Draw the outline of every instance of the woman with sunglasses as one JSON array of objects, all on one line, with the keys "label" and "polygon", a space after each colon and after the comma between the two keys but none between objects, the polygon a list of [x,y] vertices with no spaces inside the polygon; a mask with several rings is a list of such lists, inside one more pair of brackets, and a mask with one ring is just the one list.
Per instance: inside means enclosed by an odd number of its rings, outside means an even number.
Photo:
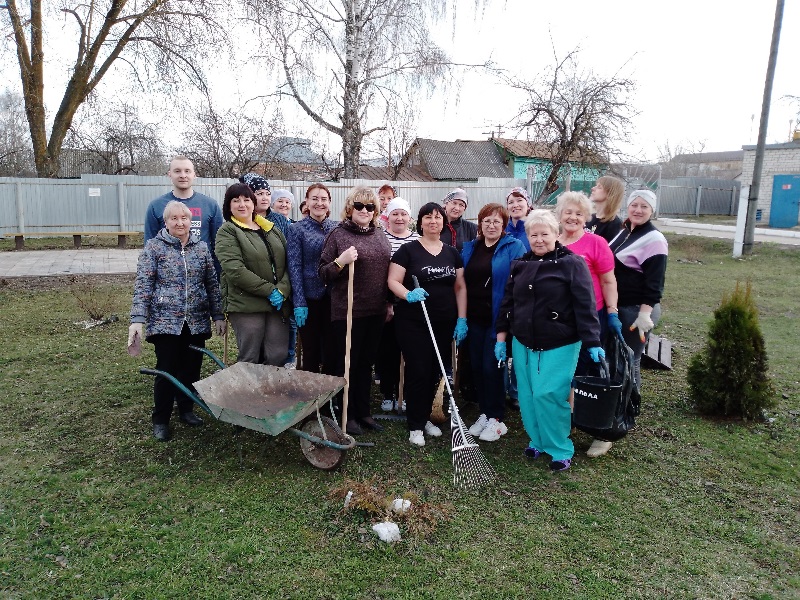
[{"label": "woman with sunglasses", "polygon": [[370,391],[372,380],[372,369],[381,336],[381,331],[389,309],[387,279],[391,248],[389,241],[377,227],[378,212],[377,207],[378,199],[373,190],[365,187],[355,187],[347,196],[341,222],[328,236],[322,249],[319,264],[319,275],[329,287],[331,302],[331,322],[333,349],[331,357],[333,375],[345,376],[345,343],[347,330],[348,284],[350,269],[354,269],[351,342],[350,350],[348,419],[346,430],[349,435],[361,435],[364,428],[380,431],[384,428],[371,416]]},{"label": "woman with sunglasses", "polygon": [[318,272],[320,256],[326,236],[336,227],[337,222],[328,218],[330,214],[331,198],[329,189],[323,183],[315,183],[307,188],[304,202],[308,211],[307,217],[296,222],[289,227],[288,248],[289,272],[292,288],[295,321],[298,327],[302,348],[300,370],[318,373],[331,373],[327,363],[330,334],[330,298],[325,284]]}]

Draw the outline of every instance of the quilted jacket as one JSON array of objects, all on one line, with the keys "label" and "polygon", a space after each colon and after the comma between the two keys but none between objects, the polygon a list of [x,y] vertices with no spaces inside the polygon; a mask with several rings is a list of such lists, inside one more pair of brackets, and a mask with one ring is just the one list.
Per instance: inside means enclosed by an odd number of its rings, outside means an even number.
[{"label": "quilted jacket", "polygon": [[156,236],[148,241],[139,257],[131,313],[131,323],[145,323],[147,337],[157,334],[180,335],[185,320],[192,334],[211,336],[210,319],[220,320],[224,319],[219,285],[216,276],[212,256],[205,242],[190,240],[183,249],[179,240],[168,233],[166,229],[162,229]]}]

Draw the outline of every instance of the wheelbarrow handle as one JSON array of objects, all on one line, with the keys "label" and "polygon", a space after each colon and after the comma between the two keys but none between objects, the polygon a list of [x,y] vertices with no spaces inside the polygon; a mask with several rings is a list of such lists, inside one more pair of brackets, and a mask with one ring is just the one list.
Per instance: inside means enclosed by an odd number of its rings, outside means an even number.
[{"label": "wheelbarrow handle", "polygon": [[213,416],[213,414],[206,404],[200,397],[169,373],[160,370],[145,368],[140,368],[139,372],[145,375],[160,376],[165,378],[169,381],[185,395],[201,408],[209,414]]},{"label": "wheelbarrow handle", "polygon": [[204,347],[199,347],[191,345],[190,344],[189,348],[196,351],[200,352],[206,355],[210,358],[222,369],[226,368],[225,363],[221,360],[210,350]]}]

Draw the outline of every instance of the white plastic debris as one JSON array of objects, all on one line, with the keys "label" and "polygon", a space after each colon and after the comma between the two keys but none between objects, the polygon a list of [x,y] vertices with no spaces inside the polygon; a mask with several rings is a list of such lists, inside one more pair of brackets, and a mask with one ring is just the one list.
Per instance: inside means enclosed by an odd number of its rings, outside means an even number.
[{"label": "white plastic debris", "polygon": [[391,505],[391,510],[396,513],[401,514],[406,512],[411,509],[411,504],[410,500],[399,498],[395,498]]},{"label": "white plastic debris", "polygon": [[348,491],[344,500],[344,508],[348,507],[351,501],[353,496],[353,492],[352,491]]},{"label": "white plastic debris", "polygon": [[389,543],[402,540],[401,539],[399,528],[394,522],[382,522],[377,524],[373,525],[373,529],[382,541]]}]

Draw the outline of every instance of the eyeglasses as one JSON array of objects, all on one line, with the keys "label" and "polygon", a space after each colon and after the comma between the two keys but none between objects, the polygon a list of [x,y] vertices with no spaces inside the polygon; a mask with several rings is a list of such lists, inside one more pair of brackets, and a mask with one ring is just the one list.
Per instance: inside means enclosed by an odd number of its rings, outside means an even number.
[{"label": "eyeglasses", "polygon": [[482,224],[485,226],[502,226],[503,222],[502,220],[487,219],[483,219]]},{"label": "eyeglasses", "polygon": [[360,202],[353,202],[353,210],[360,211],[366,208],[367,212],[374,212],[376,207],[375,203],[367,203],[367,204]]}]

